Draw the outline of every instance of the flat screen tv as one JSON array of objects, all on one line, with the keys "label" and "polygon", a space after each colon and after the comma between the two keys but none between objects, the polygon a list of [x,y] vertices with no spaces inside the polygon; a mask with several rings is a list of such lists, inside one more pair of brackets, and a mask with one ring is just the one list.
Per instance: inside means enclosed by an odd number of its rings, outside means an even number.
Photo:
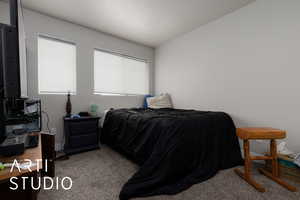
[{"label": "flat screen tv", "polygon": [[1,40],[0,38],[1,51],[0,49],[1,54],[0,59],[1,63],[0,65],[2,77],[1,76],[2,81],[1,86],[1,97],[4,98],[18,98],[21,96],[20,91],[20,79],[19,58],[18,35],[17,28],[9,26],[4,25],[0,25],[0,34]]},{"label": "flat screen tv", "polygon": [[11,25],[5,24],[0,24],[0,78],[0,88],[1,92],[0,94],[0,98],[4,99],[7,98],[20,98],[21,96],[20,74],[19,43],[18,20],[18,0],[10,0],[10,19]]},{"label": "flat screen tv", "polygon": [[[8,99],[17,99],[22,97],[22,88],[27,88],[27,83],[25,87],[24,86],[24,82],[26,82],[26,57],[25,60],[25,64],[19,61],[24,61],[25,49],[25,41],[20,35],[19,27],[20,25],[19,20],[21,16],[18,11],[20,7],[20,0],[9,0],[9,7],[8,11],[10,14],[10,24],[0,23],[0,145],[5,136],[5,127],[4,123],[5,119],[5,101]],[[20,46],[22,47],[20,52]]]}]

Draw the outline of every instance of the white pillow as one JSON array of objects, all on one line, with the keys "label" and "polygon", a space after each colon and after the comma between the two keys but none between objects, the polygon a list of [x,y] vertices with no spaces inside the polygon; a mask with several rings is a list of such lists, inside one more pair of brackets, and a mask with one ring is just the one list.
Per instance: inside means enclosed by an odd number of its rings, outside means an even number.
[{"label": "white pillow", "polygon": [[173,108],[172,102],[171,100],[171,96],[170,98],[169,94],[166,93],[164,94],[159,95],[161,96],[149,97],[145,100],[147,100],[148,107],[151,108],[157,109],[162,108]]}]

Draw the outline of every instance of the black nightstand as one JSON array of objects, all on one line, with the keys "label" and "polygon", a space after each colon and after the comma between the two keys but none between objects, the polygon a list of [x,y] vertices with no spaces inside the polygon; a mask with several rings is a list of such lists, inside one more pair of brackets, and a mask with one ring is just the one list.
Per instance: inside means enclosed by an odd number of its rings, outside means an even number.
[{"label": "black nightstand", "polygon": [[100,136],[99,121],[100,117],[91,117],[71,118],[65,117],[64,120],[65,142],[64,148],[64,152],[67,154],[71,154],[90,150],[97,149],[99,148],[99,134]]}]

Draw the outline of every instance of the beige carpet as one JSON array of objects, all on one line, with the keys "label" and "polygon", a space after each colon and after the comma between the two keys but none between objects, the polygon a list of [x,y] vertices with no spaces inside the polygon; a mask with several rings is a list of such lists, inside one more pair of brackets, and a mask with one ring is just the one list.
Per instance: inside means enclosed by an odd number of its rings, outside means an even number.
[{"label": "beige carpet", "polygon": [[[134,173],[139,168],[137,166],[109,148],[104,146],[100,150],[92,151],[71,156],[69,160],[56,162],[56,175],[61,178],[65,176],[70,176],[73,180],[73,185],[72,189],[67,191],[61,190],[55,190],[41,191],[39,195],[39,200],[117,200],[119,192],[122,186]],[[259,174],[254,171],[254,177],[258,182],[262,184],[267,188],[267,192],[263,193],[259,193],[236,175],[231,168],[219,172],[216,176],[205,182],[193,186],[187,190],[176,195],[169,196],[165,195],[138,199],[153,200],[239,200],[300,200],[300,192],[294,193],[288,191]],[[300,185],[296,186],[300,189]]]}]

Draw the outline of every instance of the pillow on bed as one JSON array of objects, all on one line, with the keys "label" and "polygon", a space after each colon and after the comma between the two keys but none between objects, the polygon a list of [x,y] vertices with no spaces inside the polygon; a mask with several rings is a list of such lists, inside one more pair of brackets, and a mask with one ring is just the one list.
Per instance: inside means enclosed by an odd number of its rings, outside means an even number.
[{"label": "pillow on bed", "polygon": [[161,94],[160,96],[150,97],[149,96],[146,100],[149,108],[159,109],[160,108],[173,108],[173,106],[171,100],[171,96],[170,98],[169,94],[165,93],[166,94]]}]

